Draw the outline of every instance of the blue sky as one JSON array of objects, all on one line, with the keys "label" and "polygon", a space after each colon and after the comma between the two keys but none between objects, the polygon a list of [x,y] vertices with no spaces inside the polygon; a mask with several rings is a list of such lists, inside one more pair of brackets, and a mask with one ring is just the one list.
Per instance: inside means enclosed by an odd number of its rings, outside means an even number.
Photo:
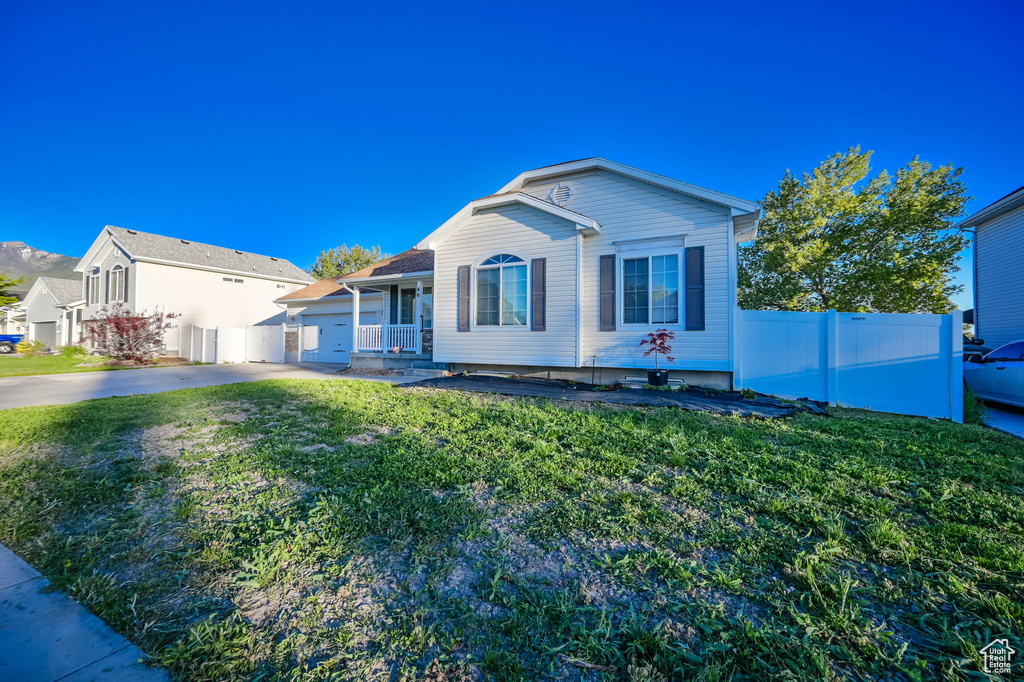
[{"label": "blue sky", "polygon": [[1018,83],[1024,56],[1020,2],[814,2],[785,3],[591,3],[485,4],[295,2],[197,3],[6,3],[0,25],[0,240],[20,239],[45,250],[80,256],[105,223],[286,257],[305,268],[321,249],[348,242],[402,251],[474,198],[491,193],[523,170],[586,156],[601,156],[754,200],[776,185],[785,170],[808,171],[826,156],[856,144],[875,151],[875,170],[894,169],[914,157],[963,166],[975,210],[1024,184],[1024,91]]}]

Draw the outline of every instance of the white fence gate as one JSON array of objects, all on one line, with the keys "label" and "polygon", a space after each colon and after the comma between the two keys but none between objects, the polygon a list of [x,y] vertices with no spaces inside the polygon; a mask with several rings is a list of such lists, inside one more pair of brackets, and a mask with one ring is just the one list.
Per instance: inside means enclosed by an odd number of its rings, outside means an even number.
[{"label": "white fence gate", "polygon": [[858,313],[813,313],[740,310],[737,315],[738,323],[734,361],[734,385],[785,398],[806,397],[839,406],[867,408],[878,411],[963,420],[962,366],[962,311],[946,315]]},{"label": "white fence gate", "polygon": [[[192,325],[189,334],[191,344],[186,356],[190,360],[209,363],[225,363],[260,362],[283,363],[285,350],[285,326],[251,326],[243,328],[217,327],[207,328]],[[186,332],[182,330],[183,337]]]}]

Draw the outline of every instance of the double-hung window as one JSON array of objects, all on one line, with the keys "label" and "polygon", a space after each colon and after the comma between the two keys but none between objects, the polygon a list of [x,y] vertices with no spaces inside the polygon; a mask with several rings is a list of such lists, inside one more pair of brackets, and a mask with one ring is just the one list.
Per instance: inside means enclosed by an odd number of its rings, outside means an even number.
[{"label": "double-hung window", "polygon": [[122,266],[118,265],[111,270],[109,284],[110,289],[109,294],[110,301],[115,302],[123,302],[125,299],[125,271]]},{"label": "double-hung window", "polygon": [[528,319],[528,276],[526,263],[523,259],[513,255],[501,254],[484,260],[476,269],[476,326],[526,326]]},{"label": "double-hung window", "polygon": [[89,275],[86,279],[87,295],[87,305],[98,305],[100,301],[100,279],[98,269],[96,269],[93,274]]},{"label": "double-hung window", "polygon": [[668,254],[637,257],[621,258],[622,291],[622,323],[643,325],[678,324],[680,319],[680,264],[679,254]]}]

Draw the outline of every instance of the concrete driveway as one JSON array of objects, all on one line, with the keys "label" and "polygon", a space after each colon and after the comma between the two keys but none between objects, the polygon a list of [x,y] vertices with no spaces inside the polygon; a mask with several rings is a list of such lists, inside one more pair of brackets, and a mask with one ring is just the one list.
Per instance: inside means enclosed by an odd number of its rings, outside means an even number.
[{"label": "concrete driveway", "polygon": [[985,403],[989,409],[985,424],[999,430],[1004,431],[1020,438],[1024,439],[1024,409],[1009,405],[994,403]]},{"label": "concrete driveway", "polygon": [[333,379],[348,378],[406,384],[422,377],[339,377],[335,373],[347,365],[320,363],[274,364],[252,363],[248,364],[196,365],[180,367],[171,367],[0,378],[0,410],[25,406],[68,404],[90,399],[137,394],[149,394],[181,389],[221,385],[280,378],[296,378]]}]

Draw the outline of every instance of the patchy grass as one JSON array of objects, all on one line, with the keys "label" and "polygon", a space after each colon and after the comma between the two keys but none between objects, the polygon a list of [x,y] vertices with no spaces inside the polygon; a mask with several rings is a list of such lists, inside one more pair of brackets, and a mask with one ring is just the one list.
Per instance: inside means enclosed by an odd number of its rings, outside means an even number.
[{"label": "patchy grass", "polygon": [[431,679],[955,679],[979,675],[979,649],[996,636],[1019,637],[1024,611],[1024,444],[984,427],[841,410],[839,419],[799,415],[789,420],[759,421],[662,409],[622,409],[393,387],[362,382],[281,380],[0,412],[0,538],[183,679]]},{"label": "patchy grass", "polygon": [[90,360],[87,356],[80,356],[66,357],[59,355],[46,355],[48,356],[20,357],[0,356],[0,377],[39,375],[65,373],[95,371],[102,371],[122,368],[102,366],[84,367],[75,366]]}]

